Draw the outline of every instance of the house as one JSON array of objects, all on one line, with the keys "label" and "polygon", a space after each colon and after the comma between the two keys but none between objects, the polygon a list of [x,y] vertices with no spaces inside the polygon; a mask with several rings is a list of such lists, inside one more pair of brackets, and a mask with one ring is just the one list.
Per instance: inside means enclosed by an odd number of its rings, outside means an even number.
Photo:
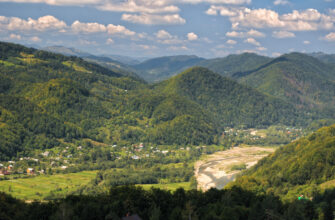
[{"label": "house", "polygon": [[34,173],[34,168],[27,168],[27,174],[33,175],[35,172]]},{"label": "house", "polygon": [[65,166],[61,166],[61,169],[65,170],[66,169],[69,167]]},{"label": "house", "polygon": [[8,172],[9,171],[13,169],[13,165],[11,163],[7,168]]}]

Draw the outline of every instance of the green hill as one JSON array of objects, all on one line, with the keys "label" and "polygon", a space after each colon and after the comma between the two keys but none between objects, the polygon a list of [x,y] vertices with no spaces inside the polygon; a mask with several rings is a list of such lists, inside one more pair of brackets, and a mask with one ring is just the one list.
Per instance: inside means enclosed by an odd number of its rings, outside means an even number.
[{"label": "green hill", "polygon": [[218,58],[205,60],[198,63],[197,65],[200,66],[205,67],[215,72],[227,77],[231,77],[233,74],[246,72],[252,70],[256,69],[261,66],[271,61],[272,59],[268,57],[262,56],[252,53],[245,53],[241,54],[235,55],[230,55],[226,57],[222,58]]},{"label": "green hill", "polygon": [[241,85],[234,81],[219,75],[203,67],[195,67],[189,69],[182,73],[168,80],[156,85],[156,89],[165,93],[176,94],[180,95],[197,103],[209,112],[213,113],[214,116],[222,126],[231,126],[244,125],[252,127],[263,126],[279,123],[288,124],[293,124],[298,123],[299,117],[303,117],[303,114],[299,115],[293,106],[285,102],[261,93],[254,89]]},{"label": "green hill", "polygon": [[149,82],[154,82],[161,81],[177,74],[186,69],[195,65],[205,59],[195,56],[180,55],[178,56],[173,56],[161,57],[148,60],[136,65],[131,66],[137,71],[137,74]]},{"label": "green hill", "polygon": [[14,44],[0,43],[0,126],[1,132],[0,149],[0,160],[6,160],[21,154],[25,155],[32,149],[43,149],[58,146],[64,141],[71,142],[85,138],[108,144],[123,142],[129,143],[142,142],[152,142],[160,144],[208,144],[213,143],[217,130],[212,116],[196,103],[179,96],[154,92],[143,82],[134,78],[125,77],[122,73],[110,70],[95,64],[87,62],[77,57],[70,57],[29,48]]},{"label": "green hill", "polygon": [[255,88],[262,92],[275,96],[293,104],[298,107],[321,112],[329,117],[334,117],[335,95],[335,70],[330,66],[321,62],[317,59],[307,55],[299,53],[290,53],[277,58],[253,71],[233,74],[233,77],[237,79],[240,82]]},{"label": "green hill", "polygon": [[335,125],[328,127],[324,127],[307,137],[301,139],[279,149],[269,156],[263,159],[255,166],[251,169],[247,171],[243,177],[237,179],[233,185],[238,185],[248,189],[256,191],[260,193],[274,193],[288,199],[295,199],[302,194],[309,198],[313,197],[315,193],[324,188],[329,182],[328,187],[334,186],[335,172]]}]

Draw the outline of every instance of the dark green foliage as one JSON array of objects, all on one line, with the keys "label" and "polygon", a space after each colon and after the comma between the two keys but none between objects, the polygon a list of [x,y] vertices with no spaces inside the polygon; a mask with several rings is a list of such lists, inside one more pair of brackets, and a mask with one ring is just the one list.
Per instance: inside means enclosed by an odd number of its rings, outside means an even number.
[{"label": "dark green foliage", "polygon": [[229,190],[221,190],[211,189],[206,192],[202,192],[194,190],[186,191],[179,189],[172,193],[171,192],[158,189],[153,189],[146,191],[139,187],[129,186],[124,186],[120,187],[112,187],[109,193],[92,196],[69,196],[64,199],[53,201],[40,203],[36,202],[30,203],[25,203],[15,199],[3,193],[0,194],[0,217],[5,220],[10,219],[99,219],[120,219],[128,214],[131,215],[136,214],[143,219],[181,219],[183,220],[192,219],[260,219],[327,219],[332,220],[334,216],[334,190],[325,192],[324,194],[318,194],[313,201],[294,201],[290,203],[283,204],[278,197],[271,195],[258,196],[253,193],[236,187]]},{"label": "dark green foliage", "polygon": [[201,61],[205,59],[194,56],[179,55],[181,56],[174,56],[162,57],[151,59],[139,64],[132,66],[138,72],[136,73],[149,82],[155,82],[170,78],[171,76],[175,75],[188,68],[197,65]]},{"label": "dark green foliage", "polygon": [[[309,197],[313,197],[316,191],[313,187],[325,182],[335,179],[335,125],[319,129],[318,131],[307,137],[301,139],[279,149],[271,155],[263,159],[255,166],[246,172],[246,176],[241,178],[236,181],[236,185],[242,186],[246,188],[258,191],[259,186],[269,192],[274,192],[279,195],[285,195],[288,199],[297,198],[297,193],[305,192]],[[252,184],[256,182],[256,185]]]},{"label": "dark green foliage", "polygon": [[240,82],[256,88],[260,91],[267,93],[291,103],[298,107],[307,109],[310,111],[317,111],[325,116],[334,117],[335,112],[334,108],[335,104],[335,85],[334,81],[335,77],[335,70],[333,66],[324,63],[308,55],[297,53],[292,53],[281,56],[258,68],[251,71],[236,74],[232,75]]},{"label": "dark green foliage", "polygon": [[298,111],[291,105],[278,99],[265,95],[251,88],[246,87],[201,67],[195,67],[186,71],[179,75],[157,85],[155,89],[164,91],[166,93],[177,94],[187,98],[197,103],[209,112],[213,114],[216,120],[223,126],[229,126],[233,127],[239,125],[244,125],[252,127],[261,126],[266,126],[277,123],[290,124],[296,124],[299,120]]},{"label": "dark green foliage", "polygon": [[230,55],[226,57],[222,58],[218,58],[201,61],[196,65],[201,66],[207,68],[219,74],[227,77],[231,77],[233,74],[242,73],[252,70],[256,69],[261,66],[271,61],[271,58],[257,55],[258,54],[250,53],[242,53],[244,54],[234,55]]}]

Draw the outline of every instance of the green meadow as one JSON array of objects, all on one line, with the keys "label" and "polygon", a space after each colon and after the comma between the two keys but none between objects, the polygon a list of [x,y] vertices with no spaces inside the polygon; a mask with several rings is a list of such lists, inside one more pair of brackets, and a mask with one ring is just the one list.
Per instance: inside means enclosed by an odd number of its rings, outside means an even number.
[{"label": "green meadow", "polygon": [[57,195],[65,195],[70,192],[75,190],[82,185],[86,184],[92,180],[96,175],[97,171],[81,171],[83,172],[65,174],[45,175],[38,176],[29,178],[25,178],[6,180],[0,181],[0,191],[8,193],[17,198],[27,200],[41,200],[45,199],[48,195],[52,194]]}]

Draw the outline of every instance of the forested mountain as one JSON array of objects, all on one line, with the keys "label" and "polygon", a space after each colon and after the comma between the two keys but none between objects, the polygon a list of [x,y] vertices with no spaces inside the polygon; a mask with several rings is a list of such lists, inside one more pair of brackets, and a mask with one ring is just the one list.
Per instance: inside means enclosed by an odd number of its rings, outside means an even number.
[{"label": "forested mountain", "polygon": [[173,56],[161,57],[147,60],[137,65],[131,66],[136,70],[137,74],[149,82],[156,82],[161,81],[175,75],[188,68],[196,65],[204,59],[196,56],[178,55],[180,56]]},{"label": "forested mountain", "polygon": [[[61,46],[52,46],[43,48],[41,49],[49,52],[61,54],[67,56],[76,56],[82,58],[87,61],[90,62],[96,63],[104,67],[113,71],[121,73],[126,76],[129,76],[134,78],[141,79],[135,72],[135,70],[130,67],[126,62],[124,63],[116,59],[111,58],[114,56],[98,56],[85,52],[78,50],[74,48],[69,48]],[[140,62],[139,61],[134,61],[128,61],[133,64],[137,64]],[[121,60],[127,61],[128,59],[125,57],[120,57]]]},{"label": "forested mountain", "polygon": [[314,57],[325,63],[331,64],[335,65],[335,54],[328,54],[320,52],[317,52],[313,53],[307,54]]},{"label": "forested mountain", "polygon": [[198,63],[197,65],[208,68],[209,69],[224,76],[230,77],[234,74],[246,72],[252,70],[254,70],[263,65],[271,61],[273,59],[268,57],[258,55],[253,53],[241,53],[243,54],[230,55],[226,57],[222,58],[217,58],[205,60]]},{"label": "forested mountain", "polygon": [[109,70],[98,65],[86,62],[80,58],[60,55],[7,43],[0,43],[0,109],[1,135],[0,142],[1,160],[5,160],[17,155],[18,152],[24,152],[30,149],[43,149],[60,145],[64,141],[70,142],[74,139],[89,138],[96,141],[107,143],[115,143],[121,141],[135,142],[139,141],[166,144],[188,144],[213,143],[214,137],[217,133],[217,128],[212,116],[196,103],[179,96],[154,92],[143,82],[133,78],[125,77],[121,73]]},{"label": "forested mountain", "polygon": [[233,77],[242,83],[255,88],[262,92],[272,95],[294,104],[298,107],[308,109],[317,110],[330,117],[334,117],[335,111],[334,107],[335,105],[335,72],[333,67],[322,62],[317,59],[307,55],[299,53],[292,53],[281,56],[254,70],[242,73],[237,73],[233,74]]},{"label": "forested mountain", "polygon": [[163,91],[164,93],[177,94],[193,101],[200,105],[209,112],[213,113],[215,118],[219,121],[221,125],[230,126],[244,125],[249,127],[264,126],[279,123],[292,125],[301,123],[304,116],[303,112],[298,112],[292,105],[281,100],[261,93],[254,89],[241,85],[234,81],[202,67],[195,67],[189,69],[178,75],[168,80],[156,85],[156,89]]},{"label": "forested mountain", "polygon": [[301,139],[279,149],[274,153],[263,159],[255,166],[246,172],[244,177],[239,178],[231,185],[236,185],[261,193],[274,193],[289,199],[295,199],[302,194],[309,198],[311,198],[321,189],[327,186],[328,181],[334,182],[335,176],[335,125],[328,127],[324,127],[307,137]]}]

